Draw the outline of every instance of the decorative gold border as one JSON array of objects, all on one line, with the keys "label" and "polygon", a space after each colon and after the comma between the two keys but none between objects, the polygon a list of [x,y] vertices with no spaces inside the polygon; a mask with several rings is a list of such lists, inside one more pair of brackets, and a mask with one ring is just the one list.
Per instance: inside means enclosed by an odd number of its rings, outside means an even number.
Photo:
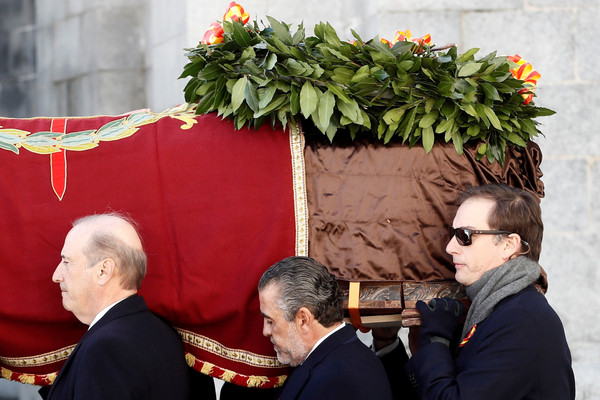
[{"label": "decorative gold border", "polygon": [[38,355],[21,357],[6,357],[0,356],[0,363],[8,366],[17,367],[30,367],[50,364],[66,360],[72,352],[76,345],[74,344],[55,351],[50,352]]},{"label": "decorative gold border", "polygon": [[293,177],[294,200],[296,229],[296,240],[295,251],[297,256],[308,256],[308,214],[305,169],[304,151],[305,141],[304,136],[300,128],[296,128],[296,133],[291,126],[289,130]]},{"label": "decorative gold border", "polygon": [[258,354],[243,350],[229,348],[214,340],[202,335],[180,328],[176,328],[181,337],[183,342],[195,347],[219,356],[222,358],[252,366],[255,366],[265,368],[280,368],[285,367],[276,358]]}]

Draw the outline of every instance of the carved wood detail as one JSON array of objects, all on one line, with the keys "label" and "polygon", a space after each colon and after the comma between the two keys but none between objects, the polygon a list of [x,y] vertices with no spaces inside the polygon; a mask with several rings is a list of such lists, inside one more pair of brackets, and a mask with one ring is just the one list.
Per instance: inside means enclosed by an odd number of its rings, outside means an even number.
[{"label": "carved wood detail", "polygon": [[[470,303],[467,297],[465,287],[453,281],[427,282],[401,282],[395,281],[371,282],[361,282],[359,296],[359,309],[361,316],[386,315],[394,315],[394,320],[397,324],[397,315],[401,313],[401,324],[405,327],[416,326],[420,325],[420,314],[415,308],[417,300],[427,301],[434,298],[443,297],[449,297],[463,300],[466,304]],[[349,281],[338,281],[343,297],[343,305],[346,316],[348,313]]]}]

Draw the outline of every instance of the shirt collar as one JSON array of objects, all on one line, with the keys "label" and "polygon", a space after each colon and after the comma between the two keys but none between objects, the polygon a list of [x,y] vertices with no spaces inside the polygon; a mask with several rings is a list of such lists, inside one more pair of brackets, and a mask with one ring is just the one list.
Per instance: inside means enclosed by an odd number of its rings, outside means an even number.
[{"label": "shirt collar", "polygon": [[111,304],[102,310],[95,316],[93,320],[90,324],[88,328],[88,330],[98,321],[113,307],[117,304],[125,299],[125,298],[122,299],[117,301]]},{"label": "shirt collar", "polygon": [[336,332],[342,329],[346,324],[346,323],[342,321],[342,323],[329,332],[323,336],[317,341],[303,361],[304,362],[317,347],[330,336],[334,334]]}]

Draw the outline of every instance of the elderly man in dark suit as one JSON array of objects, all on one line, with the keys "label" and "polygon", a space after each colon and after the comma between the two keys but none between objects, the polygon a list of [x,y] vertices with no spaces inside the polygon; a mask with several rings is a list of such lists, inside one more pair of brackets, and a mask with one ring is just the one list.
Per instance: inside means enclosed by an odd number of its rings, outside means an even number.
[{"label": "elderly man in dark suit", "polygon": [[64,365],[48,393],[41,393],[47,399],[55,400],[82,399],[88,400],[101,399],[137,399],[176,400],[189,398],[189,370],[185,362],[182,342],[174,330],[148,310],[143,298],[136,295],[146,271],[146,258],[139,235],[133,225],[125,217],[115,214],[105,214],[85,217],[75,222],[65,241],[61,254],[62,260],[52,276],[53,281],[60,285],[63,306],[89,328]]},{"label": "elderly man in dark suit", "polygon": [[290,257],[275,264],[264,273],[258,284],[260,309],[264,319],[263,334],[272,341],[279,361],[293,368],[282,389],[280,400],[298,399],[357,400],[373,399],[392,400],[391,392],[386,373],[379,359],[358,338],[353,327],[344,325],[341,294],[336,280],[323,265],[308,257]]}]

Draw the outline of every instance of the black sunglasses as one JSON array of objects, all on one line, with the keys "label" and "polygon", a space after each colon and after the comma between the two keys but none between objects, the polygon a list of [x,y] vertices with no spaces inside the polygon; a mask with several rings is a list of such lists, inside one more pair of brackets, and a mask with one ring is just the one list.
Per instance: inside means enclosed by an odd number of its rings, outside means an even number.
[{"label": "black sunglasses", "polygon": [[472,235],[477,234],[486,234],[490,235],[507,234],[512,234],[508,231],[498,230],[474,230],[462,227],[456,228],[449,227],[449,231],[450,239],[455,236],[458,243],[462,246],[468,246],[472,244]]}]

